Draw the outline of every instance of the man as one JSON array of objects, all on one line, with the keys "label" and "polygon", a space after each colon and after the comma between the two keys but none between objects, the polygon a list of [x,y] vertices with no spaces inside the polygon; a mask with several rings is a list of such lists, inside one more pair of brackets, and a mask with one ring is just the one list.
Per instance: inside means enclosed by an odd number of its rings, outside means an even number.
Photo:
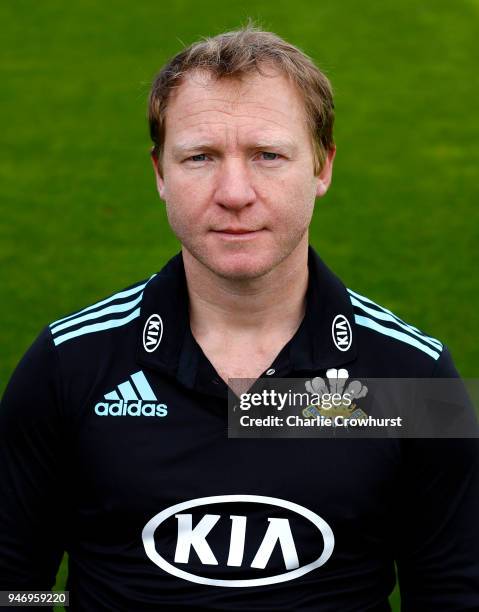
[{"label": "man", "polygon": [[316,197],[322,197],[330,187],[335,149],[332,136],[333,104],[329,81],[301,51],[272,34],[249,28],[198,42],[172,59],[154,81],[149,102],[153,165],[160,197],[165,201],[170,224],[183,249],[156,275],[46,327],[17,368],[2,402],[0,589],[51,589],[63,550],[69,551],[69,589],[75,610],[152,610],[165,609],[373,611],[387,610],[397,563],[404,611],[479,609],[478,457],[476,440],[324,439],[234,439],[227,436],[227,383],[231,378],[317,378],[338,367],[357,377],[458,377],[449,353],[443,345],[368,299],[346,288],[308,245],[308,230]]}]

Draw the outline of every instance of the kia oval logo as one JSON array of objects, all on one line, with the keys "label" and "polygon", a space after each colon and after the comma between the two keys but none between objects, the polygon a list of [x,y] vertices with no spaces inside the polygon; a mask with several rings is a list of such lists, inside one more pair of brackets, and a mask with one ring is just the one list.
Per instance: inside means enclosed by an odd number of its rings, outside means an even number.
[{"label": "kia oval logo", "polygon": [[350,348],[352,341],[352,333],[349,321],[344,315],[340,314],[335,316],[332,325],[332,335],[334,343],[337,349],[341,351],[346,351]]},{"label": "kia oval logo", "polygon": [[155,313],[150,316],[146,322],[144,327],[143,334],[143,344],[145,351],[150,353],[156,350],[160,343],[162,338],[163,330],[163,323],[161,317]]},{"label": "kia oval logo", "polygon": [[[254,587],[281,583],[298,578],[320,567],[331,557],[335,542],[332,530],[325,520],[305,507],[286,500],[266,496],[237,494],[203,497],[173,505],[154,516],[145,526],[142,532],[142,538],[145,551],[150,560],[170,575],[198,584],[226,587]],[[157,551],[154,537],[156,529],[173,516],[177,521],[176,549],[173,562],[177,564],[188,564],[191,550],[194,550],[202,565],[215,566],[245,567],[250,573],[250,568],[268,571],[267,565],[278,542],[286,569],[284,573],[249,579],[217,579],[190,573],[169,562]],[[322,543],[317,547],[323,550],[318,557],[304,566],[300,566],[295,542],[288,518],[278,518],[278,508],[286,510],[305,519],[311,524]],[[240,515],[234,510],[240,508],[243,513],[246,504],[260,504],[273,507],[270,518],[264,518],[264,530],[260,529],[262,540],[257,550],[254,542],[255,556],[251,563],[244,560],[245,542],[249,532],[247,528],[248,516]],[[220,526],[229,532],[225,542],[230,544],[227,559],[225,554],[217,559],[207,539],[209,534],[221,520]],[[221,514],[205,513],[193,529],[193,515],[185,511],[215,504],[232,504],[231,510]],[[261,513],[249,518],[263,521]]]}]

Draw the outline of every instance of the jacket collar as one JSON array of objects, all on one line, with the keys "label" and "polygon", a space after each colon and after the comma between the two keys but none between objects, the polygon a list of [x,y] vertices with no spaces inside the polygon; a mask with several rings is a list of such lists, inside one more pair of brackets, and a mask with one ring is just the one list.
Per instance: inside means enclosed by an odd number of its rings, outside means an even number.
[{"label": "jacket collar", "polygon": [[357,343],[353,307],[347,289],[337,276],[326,266],[314,249],[310,245],[308,253],[309,281],[308,285],[306,313],[302,323],[291,343],[290,351],[291,369],[298,371],[312,371],[326,369],[339,366],[354,360],[357,355]]},{"label": "jacket collar", "polygon": [[[309,278],[305,316],[297,332],[280,353],[275,361],[282,364],[282,371],[315,371],[339,366],[354,360],[357,354],[357,344],[353,309],[347,290],[343,284],[327,267],[312,247],[309,247],[308,256]],[[188,295],[181,251],[169,261],[160,272],[151,279],[145,287],[142,300],[138,344],[138,360],[140,364],[159,370],[171,376],[183,379],[179,372],[186,364],[190,373],[198,364],[198,355],[201,351],[192,336],[189,324]],[[152,315],[160,315],[162,324],[161,341],[156,349],[151,352],[145,349],[144,336]]]}]

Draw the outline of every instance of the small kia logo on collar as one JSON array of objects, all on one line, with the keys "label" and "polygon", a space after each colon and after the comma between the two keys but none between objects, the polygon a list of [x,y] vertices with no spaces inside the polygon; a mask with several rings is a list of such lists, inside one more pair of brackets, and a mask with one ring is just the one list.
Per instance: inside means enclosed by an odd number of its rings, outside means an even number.
[{"label": "small kia logo on collar", "polygon": [[148,318],[143,329],[143,344],[145,351],[150,353],[156,350],[161,341],[163,332],[163,323],[160,315],[155,313]]},{"label": "small kia logo on collar", "polygon": [[337,349],[344,352],[350,348],[352,341],[352,332],[350,324],[347,318],[343,314],[339,314],[335,316],[332,325],[332,335],[334,343]]}]

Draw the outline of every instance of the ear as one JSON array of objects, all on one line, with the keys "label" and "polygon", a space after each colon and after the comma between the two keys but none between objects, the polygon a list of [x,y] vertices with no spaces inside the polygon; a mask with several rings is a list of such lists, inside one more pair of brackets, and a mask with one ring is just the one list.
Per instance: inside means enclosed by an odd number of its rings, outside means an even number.
[{"label": "ear", "polygon": [[335,157],[336,151],[336,146],[334,145],[329,151],[322,169],[318,176],[316,178],[317,182],[316,193],[316,197],[323,197],[326,193],[331,183],[332,178],[333,162]]},{"label": "ear", "polygon": [[165,191],[165,184],[159,164],[159,158],[155,152],[155,148],[153,147],[150,152],[153,167],[156,181],[157,189],[161,199],[164,199]]}]

